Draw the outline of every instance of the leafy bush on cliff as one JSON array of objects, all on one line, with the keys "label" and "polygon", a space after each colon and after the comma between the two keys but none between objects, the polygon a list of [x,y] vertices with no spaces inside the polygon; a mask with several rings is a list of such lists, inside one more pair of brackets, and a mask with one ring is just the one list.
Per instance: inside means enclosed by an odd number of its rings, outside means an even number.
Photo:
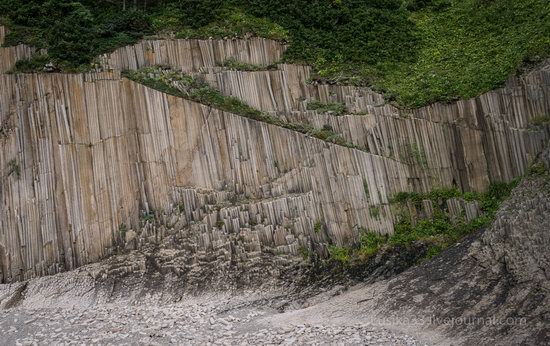
[{"label": "leafy bush on cliff", "polygon": [[550,54],[550,3],[545,0],[322,0],[315,1],[303,0],[125,0],[121,1],[105,0],[0,0],[0,15],[11,30],[6,45],[25,43],[41,48],[47,48],[50,58],[62,67],[72,68],[89,62],[97,55],[134,42],[147,35],[172,33],[179,37],[229,37],[254,35],[289,41],[285,61],[313,65],[316,79],[331,83],[347,83],[370,86],[404,106],[415,107],[436,101],[449,101],[459,98],[467,98],[500,86],[520,65],[531,63]]}]

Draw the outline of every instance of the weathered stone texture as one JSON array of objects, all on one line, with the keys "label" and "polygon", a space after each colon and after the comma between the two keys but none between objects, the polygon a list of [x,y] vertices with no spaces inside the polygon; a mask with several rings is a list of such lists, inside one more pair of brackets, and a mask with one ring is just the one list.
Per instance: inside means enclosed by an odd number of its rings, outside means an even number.
[{"label": "weathered stone texture", "polygon": [[29,59],[34,53],[37,49],[24,45],[19,45],[12,47],[0,47],[0,73],[4,73],[9,71],[13,69],[17,61],[24,59]]},{"label": "weathered stone texture", "polygon": [[[538,69],[522,77],[510,79],[504,87],[471,99],[448,103],[439,103],[413,110],[402,110],[385,103],[383,97],[367,88],[306,83],[312,75],[308,66],[288,65],[279,65],[278,70],[264,71],[231,71],[212,69],[205,77],[211,85],[224,93],[241,99],[254,107],[278,116],[290,122],[308,123],[320,128],[327,125],[350,142],[375,154],[396,159],[409,165],[420,166],[418,174],[443,175],[440,179],[444,181],[449,174],[456,184],[464,190],[482,190],[492,181],[508,181],[521,174],[526,167],[543,148],[549,136],[548,127],[531,125],[534,118],[550,114],[550,60]],[[307,103],[313,100],[344,103],[350,114],[343,116],[319,113],[307,109]],[[427,186],[415,185],[418,190]]]},{"label": "weathered stone texture", "polygon": [[0,45],[4,43],[5,41],[5,37],[7,33],[7,31],[6,27],[0,25]]},{"label": "weathered stone texture", "polygon": [[186,40],[182,39],[166,40],[144,40],[133,46],[122,47],[112,53],[103,55],[100,59],[100,64],[104,69],[133,70],[152,65],[169,65],[180,69],[186,72],[196,72],[203,68],[220,65],[230,57],[246,63],[261,65],[268,65],[280,60],[286,46],[276,41],[259,38],[251,38],[246,40],[232,40],[212,39],[206,40],[192,39]]},{"label": "weathered stone texture", "polygon": [[[369,216],[368,205],[386,203],[390,194],[408,188],[409,166],[393,160],[331,144],[295,132],[220,111],[186,100],[166,95],[128,80],[105,79],[91,82],[83,75],[37,74],[31,75],[2,75],[0,79],[3,89],[0,113],[3,121],[9,118],[14,127],[2,141],[0,164],[4,171],[1,188],[1,236],[11,277],[19,279],[37,274],[51,273],[62,269],[53,264],[63,263],[70,268],[95,260],[110,253],[121,223],[136,228],[139,210],[164,209],[180,202],[177,191],[186,186],[215,193],[213,204],[221,204],[231,198],[236,202],[283,198],[272,214],[274,218],[291,218],[293,207],[285,196],[306,194],[303,204],[308,213],[301,213],[299,225],[286,226],[293,232],[310,231],[314,223],[321,222],[329,237],[338,244],[353,241],[358,225],[384,233],[391,232],[393,220],[388,206],[384,206],[382,216],[376,219]],[[201,204],[188,211],[202,221]],[[9,171],[12,162],[19,167],[20,175]],[[369,182],[369,197],[364,192],[363,181]],[[276,233],[278,223],[274,219],[269,227]],[[274,242],[273,234],[267,234],[267,242]]]},{"label": "weathered stone texture", "polygon": [[29,58],[35,53],[36,49],[25,45],[18,45],[14,47],[1,47],[5,40],[5,37],[8,31],[7,31],[6,27],[0,25],[0,73],[5,73],[9,71],[15,67],[15,64],[18,60],[27,59]]},{"label": "weathered stone texture", "polygon": [[[301,121],[315,123],[320,115],[304,111],[300,98],[330,100],[332,94],[368,115],[329,118],[335,129],[358,143],[365,140],[371,152],[335,145],[297,132],[242,117],[162,93],[120,77],[120,70],[162,63],[173,65],[194,73],[211,71],[230,55],[255,64],[272,63],[281,57],[284,46],[269,40],[255,39],[247,40],[196,40],[146,41],[102,57],[113,70],[77,75],[53,74],[0,75],[0,177],[0,281],[15,281],[78,267],[113,253],[122,246],[143,246],[143,242],[185,244],[185,250],[211,262],[219,258],[256,258],[265,253],[297,255],[302,246],[322,252],[330,242],[341,245],[356,242],[360,228],[385,233],[393,232],[394,216],[387,200],[398,191],[424,191],[456,184],[464,189],[482,190],[491,180],[508,180],[521,174],[549,135],[545,127],[527,127],[530,118],[548,109],[548,71],[533,73],[532,82],[511,83],[505,88],[469,101],[426,107],[405,118],[368,89],[331,86],[306,86],[307,68],[284,65],[281,70],[267,73],[282,77],[271,94],[275,96],[287,90],[292,100],[286,114],[302,116]],[[140,212],[154,210],[161,220],[140,222]],[[247,82],[250,89],[262,90],[264,83]],[[372,205],[380,209],[375,217],[368,211]],[[272,96],[257,94],[263,103]],[[238,97],[248,100],[246,92]]]}]

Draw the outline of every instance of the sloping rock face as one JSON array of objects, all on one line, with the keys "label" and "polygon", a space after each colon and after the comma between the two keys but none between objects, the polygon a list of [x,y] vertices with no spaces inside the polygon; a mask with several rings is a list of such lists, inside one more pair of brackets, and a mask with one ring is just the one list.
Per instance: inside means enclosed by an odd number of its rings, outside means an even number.
[{"label": "sloping rock face", "polygon": [[365,319],[377,325],[384,325],[411,334],[436,345],[547,345],[550,337],[550,253],[548,245],[550,241],[550,153],[549,147],[539,162],[545,162],[545,171],[539,165],[536,171],[528,174],[513,191],[510,198],[500,208],[494,222],[484,231],[473,234],[462,242],[448,249],[430,261],[410,269],[387,280],[360,284],[338,296],[320,303],[313,298],[306,299],[302,309],[288,311],[268,322],[275,327],[294,321],[306,324],[313,323],[320,313],[331,316],[335,322],[358,321]]},{"label": "sloping rock face", "polygon": [[[416,173],[419,177],[432,178],[431,184],[425,187],[420,180],[411,179],[410,184],[417,190],[425,190],[438,183],[443,184],[452,179],[462,190],[483,190],[490,181],[507,181],[521,174],[527,165],[544,146],[547,133],[542,127],[538,128],[531,124],[533,118],[550,114],[550,61],[546,61],[538,69],[519,78],[511,78],[504,88],[492,91],[475,98],[446,104],[439,103],[413,110],[402,110],[384,102],[383,96],[366,88],[308,83],[312,76],[311,70],[308,66],[278,65],[278,70],[262,71],[232,71],[211,69],[205,77],[211,85],[228,95],[238,97],[253,106],[292,122],[308,123],[318,127],[328,126],[350,142],[377,155],[393,158],[416,168]],[[346,105],[348,115],[336,116],[307,109],[312,100],[325,103],[338,102]]]},{"label": "sloping rock face", "polygon": [[[216,238],[235,232],[244,236],[240,229],[254,224],[254,239],[264,240],[266,244],[292,247],[295,254],[302,234],[319,239],[331,238],[340,243],[352,241],[354,225],[358,224],[384,232],[391,231],[392,219],[388,206],[384,218],[374,219],[367,213],[370,202],[363,188],[363,180],[375,181],[370,193],[386,200],[391,193],[407,188],[408,167],[401,163],[364,152],[334,145],[287,130],[226,113],[152,90],[127,80],[106,80],[90,82],[82,75],[3,75],[0,83],[6,87],[8,100],[1,105],[18,103],[9,97],[20,95],[33,102],[20,107],[2,110],[3,115],[12,112],[10,122],[16,124],[4,139],[0,165],[6,167],[2,188],[2,236],[8,277],[26,278],[30,268],[38,274],[53,273],[63,268],[51,267],[51,263],[64,263],[67,270],[112,253],[113,244],[122,234],[122,224],[137,229],[140,210],[160,209],[181,211],[181,227],[199,221],[207,249],[212,246],[208,231],[217,226]],[[322,232],[315,233],[313,227],[318,221],[324,224]],[[224,227],[215,224],[219,219],[225,222]]]},{"label": "sloping rock face", "polygon": [[[549,249],[550,239],[550,177],[548,171],[542,174],[531,174],[514,191],[511,197],[501,208],[494,223],[482,234],[454,247],[431,263],[415,268],[384,284],[389,291],[374,289],[381,294],[368,305],[386,304],[381,313],[422,318],[428,322],[424,327],[435,329],[465,343],[519,345],[545,345],[550,337],[550,253]],[[550,168],[547,161],[546,170]],[[391,292],[391,298],[386,292]]]},{"label": "sloping rock face", "polygon": [[[282,65],[272,96],[258,94],[258,100],[277,98],[286,90],[297,100],[314,96],[324,101],[335,97],[368,114],[325,119],[350,139],[368,145],[370,152],[336,145],[290,130],[238,116],[156,91],[120,77],[120,70],[158,64],[170,64],[192,73],[201,73],[214,84],[210,73],[229,56],[254,64],[272,64],[280,58],[285,46],[268,40],[198,40],[147,41],[103,57],[99,72],[75,75],[57,74],[0,75],[0,166],[2,170],[0,188],[0,281],[11,282],[71,269],[126,249],[142,248],[150,244],[176,251],[192,265],[199,263],[224,263],[232,267],[267,257],[276,262],[300,262],[299,252],[304,248],[326,254],[327,244],[349,245],[357,241],[360,228],[391,234],[395,220],[387,200],[398,191],[428,191],[433,188],[457,185],[465,190],[481,190],[491,181],[508,180],[522,173],[530,160],[540,151],[548,136],[548,127],[528,125],[537,116],[550,113],[549,72],[544,66],[525,79],[511,82],[502,90],[451,105],[435,105],[401,118],[394,107],[382,104],[382,97],[362,88],[305,85],[309,70],[298,66]],[[238,95],[258,107],[305,122],[316,123],[319,115],[299,108],[304,105],[293,101],[287,111],[252,102],[247,95],[266,88],[262,78],[257,84],[249,83],[251,92]],[[227,94],[234,93],[223,84],[223,71],[216,85]],[[369,213],[371,205],[381,208],[376,217]]]},{"label": "sloping rock face", "polygon": [[[361,344],[514,345],[545,345],[550,335],[548,270],[550,233],[547,226],[550,221],[550,167],[550,149],[543,156],[548,164],[545,172],[539,167],[522,181],[499,211],[495,222],[483,232],[474,235],[445,251],[431,261],[384,280],[352,286],[322,286],[322,290],[316,290],[314,285],[300,286],[296,280],[304,272],[292,271],[276,273],[285,266],[267,257],[233,270],[213,264],[207,273],[203,264],[178,272],[187,257],[184,251],[148,248],[79,268],[73,271],[19,283],[0,285],[0,309],[5,309],[2,327],[9,341],[28,338],[57,342],[68,335],[73,339],[88,340],[99,337],[121,343],[136,339],[142,342],[167,342],[174,335],[195,342],[205,339],[240,343],[252,340],[280,342],[304,342],[304,334],[314,342]],[[357,332],[370,333],[382,329],[385,335],[380,341],[369,336],[357,339]],[[228,279],[232,274],[240,278],[244,290],[233,291]],[[334,339],[326,340],[325,329],[336,329],[338,334]],[[415,338],[407,337],[408,343],[389,336],[404,333]],[[50,325],[54,321],[56,333],[42,326]],[[193,316],[193,311],[200,311],[200,315],[189,319],[181,316]],[[171,324],[175,318],[180,324],[175,326]],[[212,303],[214,309],[203,310]],[[201,292],[198,297],[187,294]],[[299,333],[298,339],[289,338]],[[142,335],[145,329],[150,336]],[[81,325],[87,328],[74,329]]]}]

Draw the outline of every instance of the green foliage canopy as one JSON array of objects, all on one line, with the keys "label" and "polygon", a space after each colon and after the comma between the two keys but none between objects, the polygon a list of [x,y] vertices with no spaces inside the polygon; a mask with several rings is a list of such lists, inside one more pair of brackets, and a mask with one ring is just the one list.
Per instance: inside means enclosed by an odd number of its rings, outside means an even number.
[{"label": "green foliage canopy", "polygon": [[11,28],[6,45],[24,43],[48,50],[49,58],[65,70],[91,62],[97,55],[134,42],[145,36],[173,32],[178,38],[197,37],[234,37],[248,34],[288,41],[289,47],[285,54],[286,62],[312,64],[317,79],[331,83],[346,83],[370,86],[406,107],[417,107],[432,102],[471,97],[499,86],[520,66],[550,56],[550,2],[545,0],[240,0],[26,0],[0,0],[0,19]]}]

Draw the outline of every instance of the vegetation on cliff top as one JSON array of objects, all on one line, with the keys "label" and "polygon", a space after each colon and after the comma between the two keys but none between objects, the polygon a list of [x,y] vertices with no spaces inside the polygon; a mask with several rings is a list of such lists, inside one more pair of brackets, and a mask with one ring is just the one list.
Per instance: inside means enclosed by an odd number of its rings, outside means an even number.
[{"label": "vegetation on cliff top", "polygon": [[470,97],[499,86],[522,64],[548,56],[550,52],[550,3],[545,0],[323,0],[316,1],[302,0],[285,1],[261,0],[147,0],[122,1],[102,0],[29,0],[0,0],[0,13],[11,30],[6,45],[25,43],[48,50],[49,57],[60,67],[71,69],[91,61],[97,55],[134,42],[147,35],[172,33],[177,37],[228,37],[253,35],[289,41],[289,47],[285,55],[285,61],[312,64],[318,79],[333,83],[347,83],[370,86],[404,106],[416,107],[435,101],[445,101]]}]

